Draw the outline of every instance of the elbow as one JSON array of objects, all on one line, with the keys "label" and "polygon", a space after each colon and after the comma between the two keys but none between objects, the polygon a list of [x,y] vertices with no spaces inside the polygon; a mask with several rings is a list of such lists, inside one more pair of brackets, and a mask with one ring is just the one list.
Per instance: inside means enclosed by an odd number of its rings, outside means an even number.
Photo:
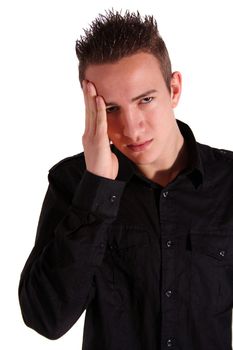
[{"label": "elbow", "polygon": [[25,313],[22,313],[22,317],[24,322],[26,326],[32,329],[39,334],[44,337],[50,340],[56,340],[62,337],[67,331],[57,325],[55,321],[54,323],[49,323],[47,319],[46,323],[44,320],[42,322],[39,318],[29,317],[29,315]]},{"label": "elbow", "polygon": [[21,310],[22,317],[24,322],[26,326],[32,329],[41,335],[51,340],[56,340],[63,336],[67,331],[69,329],[65,329],[64,325],[61,325],[59,321],[60,317],[58,310],[60,308],[57,308],[56,312],[51,310],[48,305],[45,309],[38,301],[31,300],[30,296],[21,291],[19,295],[19,302]]}]

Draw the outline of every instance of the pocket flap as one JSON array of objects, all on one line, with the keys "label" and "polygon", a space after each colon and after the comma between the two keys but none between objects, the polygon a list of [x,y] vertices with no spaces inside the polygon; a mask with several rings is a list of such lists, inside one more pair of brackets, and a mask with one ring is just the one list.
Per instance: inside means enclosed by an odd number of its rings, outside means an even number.
[{"label": "pocket flap", "polygon": [[192,251],[197,251],[201,253],[212,257],[220,261],[225,260],[233,259],[233,236],[231,235],[210,234],[212,233],[205,234],[201,233],[196,234],[192,234],[190,235],[191,243],[191,247]]},{"label": "pocket flap", "polygon": [[134,226],[128,225],[115,225],[111,227],[110,238],[110,245],[111,245],[119,249],[123,249],[132,247],[137,246],[144,246],[149,244],[149,239],[147,230],[143,227]]}]

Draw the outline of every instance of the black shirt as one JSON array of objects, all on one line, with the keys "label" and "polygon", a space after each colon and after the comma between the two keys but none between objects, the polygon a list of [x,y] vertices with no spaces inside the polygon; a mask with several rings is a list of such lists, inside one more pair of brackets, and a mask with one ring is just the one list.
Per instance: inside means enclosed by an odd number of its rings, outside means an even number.
[{"label": "black shirt", "polygon": [[22,272],[19,289],[19,297],[23,318],[27,325],[46,337],[54,340],[67,332],[86,309],[82,350],[162,350],[169,349],[192,350],[231,350],[231,337],[233,294],[233,152],[198,143],[188,125],[178,120],[178,125],[188,147],[190,166],[184,170],[164,188],[140,175],[133,164],[113,146],[112,150],[117,154],[120,166],[117,180],[112,180],[97,176],[86,171],[83,153],[65,159],[51,168],[48,175],[49,185],[44,201],[38,225],[35,245]]}]

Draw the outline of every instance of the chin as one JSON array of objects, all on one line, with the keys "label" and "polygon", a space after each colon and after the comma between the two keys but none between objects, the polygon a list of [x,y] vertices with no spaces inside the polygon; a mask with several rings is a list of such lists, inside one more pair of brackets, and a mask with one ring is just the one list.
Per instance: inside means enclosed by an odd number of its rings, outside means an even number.
[{"label": "chin", "polygon": [[156,159],[154,155],[152,156],[148,154],[149,155],[143,154],[133,155],[125,154],[128,158],[136,164],[139,165],[148,165],[153,163],[156,162]]}]

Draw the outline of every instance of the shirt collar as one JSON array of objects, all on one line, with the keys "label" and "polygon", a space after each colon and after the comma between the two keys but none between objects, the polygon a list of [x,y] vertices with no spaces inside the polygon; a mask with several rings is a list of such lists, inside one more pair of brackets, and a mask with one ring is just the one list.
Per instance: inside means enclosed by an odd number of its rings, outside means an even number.
[{"label": "shirt collar", "polygon": [[190,162],[188,167],[181,172],[186,175],[192,182],[196,189],[203,181],[204,173],[204,169],[202,160],[200,152],[200,148],[199,144],[196,140],[194,135],[190,127],[185,123],[177,119],[176,120],[179,128],[182,135],[183,136],[187,146],[189,157]]},{"label": "shirt collar", "polygon": [[[203,165],[200,153],[199,145],[195,138],[193,133],[190,127],[185,123],[177,119],[176,118],[177,124],[184,139],[187,145],[188,152],[190,161],[188,167],[181,172],[185,175],[191,180],[196,189],[203,181],[203,177],[204,173]],[[138,176],[137,168],[131,160],[130,160],[123,154],[112,144],[112,150],[118,158],[119,162],[119,169],[118,173],[117,180],[124,181],[128,182],[134,175]]]}]

